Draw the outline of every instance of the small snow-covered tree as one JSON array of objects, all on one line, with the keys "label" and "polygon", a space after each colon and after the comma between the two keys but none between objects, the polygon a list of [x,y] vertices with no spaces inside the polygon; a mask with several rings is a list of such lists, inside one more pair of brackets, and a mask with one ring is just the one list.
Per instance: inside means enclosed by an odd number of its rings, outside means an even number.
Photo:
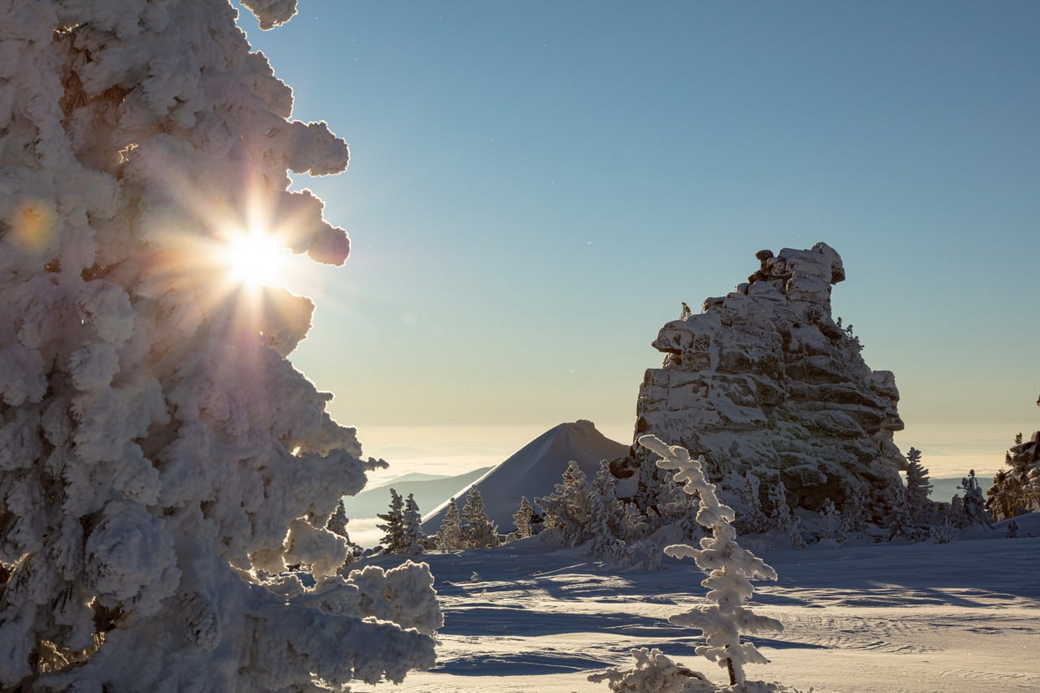
[{"label": "small snow-covered tree", "polygon": [[611,471],[607,461],[601,461],[600,466],[593,480],[590,491],[595,512],[602,514],[602,520],[597,519],[597,522],[602,522],[612,536],[620,537],[621,535],[625,511],[622,502],[617,498],[616,489],[616,479]]},{"label": "small snow-covered tree", "polygon": [[326,524],[326,529],[344,538],[348,538],[348,533],[347,528],[349,519],[346,513],[345,506],[342,499],[336,504],[336,509]]},{"label": "small snow-covered tree", "polygon": [[633,497],[633,501],[644,516],[658,515],[657,509],[661,487],[663,482],[657,469],[653,464],[647,461],[640,464],[637,475],[636,491]]},{"label": "small snow-covered tree", "polygon": [[480,492],[474,486],[467,494],[462,511],[462,526],[463,540],[467,548],[492,548],[498,546],[499,542],[497,528],[494,522],[487,516]]},{"label": "small snow-covered tree", "polygon": [[666,547],[666,554],[676,558],[691,558],[708,577],[700,583],[708,589],[707,598],[712,604],[674,615],[669,620],[672,624],[697,628],[704,633],[706,644],[696,648],[696,652],[726,669],[732,685],[745,684],[744,664],[769,662],[751,642],[741,642],[741,633],[765,633],[783,631],[783,625],[775,619],[755,614],[746,607],[753,593],[752,579],[777,580],[777,572],[760,558],[738,544],[732,523],[736,517],[731,507],[719,503],[715,486],[705,478],[701,460],[693,460],[685,448],[668,445],[652,434],[638,437],[638,443],[660,456],[657,465],[660,469],[673,472],[674,481],[682,483],[685,493],[700,496],[700,508],[697,515],[698,522],[713,534],[700,540],[700,550],[683,543]]},{"label": "small snow-covered tree", "polygon": [[792,547],[801,549],[805,547],[805,541],[802,535],[800,520],[792,513],[786,497],[786,486],[781,478],[777,475],[771,482],[768,488],[768,495],[770,506],[769,524],[773,530],[785,536]]},{"label": "small snow-covered tree", "polygon": [[[292,120],[293,94],[236,24],[237,10],[225,0],[0,0],[0,689],[126,691],[139,690],[296,691],[343,687],[352,679],[399,681],[409,669],[433,664],[433,639],[400,623],[366,621],[357,586],[338,574],[350,550],[344,537],[326,528],[342,496],[359,492],[374,461],[364,461],[355,430],[336,423],[325,410],[332,395],[319,392],[287,358],[309,331],[314,304],[283,289],[244,286],[229,269],[256,239],[320,262],[341,265],[349,253],[349,237],[323,219],[323,203],[310,191],[290,191],[290,173],[324,175],[346,170],[349,148],[324,124]],[[267,28],[290,19],[295,0],[243,0]],[[410,579],[402,592],[373,596],[373,610],[432,595],[431,583]],[[318,583],[308,590],[286,566],[299,564]],[[430,576],[421,564],[413,575]]]},{"label": "small snow-covered tree", "polygon": [[965,491],[963,501],[964,513],[969,524],[983,524],[990,526],[990,519],[986,507],[986,501],[974,470],[970,469],[968,477],[963,477],[958,489]]},{"label": "small snow-covered tree", "polygon": [[424,549],[424,536],[421,526],[421,515],[413,494],[410,493],[406,499],[402,519],[402,533],[403,537],[401,553],[413,556],[423,553]]},{"label": "small snow-covered tree", "polygon": [[845,499],[841,509],[842,531],[847,535],[862,531],[866,528],[868,514],[867,509],[866,494],[855,488],[845,488]]},{"label": "small snow-covered tree", "polygon": [[526,538],[533,535],[532,522],[534,511],[525,495],[521,500],[518,509],[513,516],[516,534],[519,539]]},{"label": "small snow-covered tree", "polygon": [[888,498],[887,526],[889,530],[888,540],[891,541],[897,537],[902,537],[912,541],[919,538],[916,526],[912,519],[906,488],[900,485],[891,489]]},{"label": "small snow-covered tree", "polygon": [[955,528],[948,514],[941,524],[931,526],[928,530],[930,539],[933,543],[942,544],[950,543],[953,541]]},{"label": "small snow-covered tree", "polygon": [[927,524],[932,513],[932,506],[929,496],[933,486],[930,482],[928,469],[924,467],[921,461],[922,452],[914,447],[911,447],[906,456],[907,461],[906,484],[906,498],[911,520],[919,524]]},{"label": "small snow-covered tree", "polygon": [[384,535],[380,543],[386,553],[401,553],[406,545],[404,521],[404,502],[402,497],[395,489],[390,488],[391,500],[387,513],[377,514],[378,519],[384,520],[382,524],[377,524],[377,528],[383,531]]},{"label": "small snow-covered tree", "polygon": [[624,509],[616,497],[614,478],[609,469],[608,463],[602,462],[593,483],[590,496],[591,530],[591,540],[590,551],[594,557],[614,563],[627,563],[630,558],[627,545],[620,535],[624,518]]},{"label": "small snow-covered tree", "polygon": [[456,499],[452,496],[449,503],[440,527],[436,536],[436,543],[439,550],[450,551],[466,548],[460,511]]},{"label": "small snow-covered tree", "polygon": [[591,539],[593,530],[592,493],[585,474],[576,462],[570,461],[564,471],[560,482],[555,485],[553,493],[536,501],[544,512],[546,519],[546,527],[555,529],[566,544],[574,547]]},{"label": "small snow-covered tree", "polygon": [[820,536],[821,540],[827,540],[838,543],[843,543],[847,538],[842,515],[837,510],[836,506],[829,497],[824,502],[823,506],[819,514],[820,518]]},{"label": "small snow-covered tree", "polygon": [[647,536],[649,529],[649,524],[645,516],[634,503],[625,503],[624,510],[624,515],[622,520],[621,537],[627,542],[634,542],[643,539]]},{"label": "small snow-covered tree", "polygon": [[959,494],[955,494],[952,498],[947,516],[952,527],[957,528],[962,528],[966,527],[970,524],[967,517],[964,506],[964,500]]},{"label": "small snow-covered tree", "polygon": [[738,522],[743,532],[750,534],[767,531],[770,527],[770,521],[763,509],[760,495],[761,481],[756,473],[748,471],[741,475],[733,474],[727,478],[731,492],[738,505],[733,506],[738,518]]},{"label": "small snow-covered tree", "polygon": [[657,649],[637,648],[631,652],[635,660],[635,666],[631,669],[617,667],[589,675],[588,680],[596,683],[606,681],[611,691],[615,693],[714,693],[718,688],[702,674],[677,664]]},{"label": "small snow-covered tree", "polygon": [[362,552],[362,548],[350,540],[348,529],[349,519],[347,516],[345,507],[342,498],[337,506],[336,510],[329,520],[326,525],[327,530],[343,538],[347,545],[348,549],[346,561],[341,569],[341,572],[351,563],[355,561]]}]

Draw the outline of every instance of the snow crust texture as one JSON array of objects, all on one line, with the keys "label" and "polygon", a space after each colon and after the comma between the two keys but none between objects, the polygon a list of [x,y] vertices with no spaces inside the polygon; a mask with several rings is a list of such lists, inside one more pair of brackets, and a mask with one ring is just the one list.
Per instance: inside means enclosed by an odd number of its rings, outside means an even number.
[{"label": "snow crust texture", "polygon": [[[706,457],[710,474],[716,477],[753,471],[767,481],[778,476],[785,483],[789,505],[819,511],[829,497],[841,508],[852,498],[873,498],[867,505],[880,519],[901,487],[898,472],[906,462],[893,440],[893,433],[904,428],[896,407],[899,397],[892,372],[871,370],[862,359],[860,340],[831,316],[831,286],[846,279],[840,255],[823,242],[807,250],[783,249],[776,256],[769,250],[758,251],[759,269],[727,296],[706,299],[702,311],[665,324],[652,346],[666,354],[663,367],[646,371],[637,404],[636,436],[652,433]],[[649,464],[645,452],[634,446],[630,464]]]},{"label": "snow crust texture", "polygon": [[[381,575],[338,576],[348,546],[344,537],[325,529],[341,498],[364,487],[366,466],[354,429],[338,426],[324,410],[331,395],[318,392],[285,358],[310,329],[311,302],[282,290],[225,287],[224,273],[207,262],[227,226],[249,226],[254,209],[292,250],[324,263],[343,264],[349,252],[347,234],[323,220],[321,201],[309,192],[288,192],[288,170],[322,176],[346,169],[349,149],[325,124],[291,121],[292,94],[260,53],[252,53],[227,0],[0,0],[0,644],[0,688],[27,685],[34,690],[295,691],[341,688],[348,680],[400,680],[409,669],[433,663],[432,629],[439,618],[427,570],[420,564]],[[244,0],[266,27],[287,21],[296,10],[295,0]],[[307,589],[286,569],[289,562],[311,572],[318,584]]]}]

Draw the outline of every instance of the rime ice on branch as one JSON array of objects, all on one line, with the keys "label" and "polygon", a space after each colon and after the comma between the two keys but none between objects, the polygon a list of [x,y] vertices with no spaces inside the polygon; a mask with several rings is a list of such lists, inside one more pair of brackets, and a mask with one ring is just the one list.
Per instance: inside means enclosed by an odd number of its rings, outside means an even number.
[{"label": "rime ice on branch", "polygon": [[701,539],[701,550],[685,544],[670,545],[664,551],[673,558],[691,558],[709,576],[700,584],[708,589],[707,598],[715,604],[671,616],[669,621],[675,625],[693,627],[703,631],[707,644],[696,648],[696,652],[728,670],[731,685],[745,683],[744,665],[750,663],[768,663],[751,642],[741,642],[741,633],[765,633],[783,631],[783,625],[775,619],[755,614],[745,606],[753,594],[752,579],[777,580],[776,571],[758,557],[740,546],[736,540],[736,533],[731,524],[736,517],[731,507],[719,503],[715,486],[704,477],[701,460],[692,460],[687,449],[677,446],[669,446],[652,434],[638,437],[638,443],[661,457],[656,464],[661,469],[674,472],[673,477],[688,495],[698,495],[701,501],[696,521],[712,531],[712,535]]},{"label": "rime ice on branch", "polygon": [[[348,147],[323,124],[292,121],[292,91],[275,77],[264,55],[252,52],[227,0],[0,0],[0,644],[0,686],[52,690],[336,690],[351,680],[400,680],[409,669],[433,664],[433,640],[427,633],[439,620],[427,567],[409,563],[398,572],[337,575],[349,550],[346,538],[326,528],[342,497],[364,487],[366,466],[354,430],[337,425],[324,410],[328,401],[286,358],[309,330],[313,304],[282,289],[247,290],[231,285],[216,259],[229,231],[265,225],[285,247],[324,263],[343,264],[350,249],[346,233],[323,220],[321,201],[309,192],[289,192],[288,170],[320,176],[346,170]],[[243,0],[268,28],[292,17],[296,0]],[[309,590],[285,568],[300,563],[318,582]]]}]

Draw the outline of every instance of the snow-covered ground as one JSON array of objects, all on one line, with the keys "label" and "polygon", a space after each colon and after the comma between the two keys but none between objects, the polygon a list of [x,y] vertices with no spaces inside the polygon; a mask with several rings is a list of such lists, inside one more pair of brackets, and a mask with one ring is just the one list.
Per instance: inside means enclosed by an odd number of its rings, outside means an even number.
[{"label": "snow-covered ground", "polygon": [[[864,692],[957,691],[1040,691],[1040,528],[1040,515],[1019,523],[1032,537],[979,539],[948,544],[884,544],[764,551],[780,575],[779,583],[759,583],[753,604],[756,612],[783,620],[786,631],[774,639],[752,638],[773,663],[749,668],[749,677],[778,681],[802,690]],[[725,673],[691,651],[698,639],[691,631],[671,626],[665,618],[702,599],[701,576],[690,562],[666,560],[665,569],[654,573],[615,573],[571,550],[549,551],[536,538],[492,550],[423,557],[431,564],[446,619],[439,641],[437,667],[429,672],[412,672],[402,686],[359,686],[355,691],[446,693],[451,691],[536,692],[607,691],[606,686],[586,682],[587,673],[628,660],[628,650],[638,646],[654,647],[721,682]]]}]

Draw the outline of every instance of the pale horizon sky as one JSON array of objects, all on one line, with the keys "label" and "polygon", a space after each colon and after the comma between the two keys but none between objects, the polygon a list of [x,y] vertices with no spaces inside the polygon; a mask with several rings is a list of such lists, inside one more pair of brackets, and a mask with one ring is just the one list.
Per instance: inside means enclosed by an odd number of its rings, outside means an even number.
[{"label": "pale horizon sky", "polygon": [[314,329],[291,358],[322,389],[336,394],[330,409],[341,423],[358,426],[367,452],[397,462],[394,473],[444,467],[461,471],[527,442],[517,437],[580,418],[592,419],[607,434],[628,443],[642,371],[661,362],[649,344],[684,299],[693,306],[730,290],[757,267],[754,251],[828,242],[842,254],[849,278],[834,289],[834,312],[855,325],[870,367],[895,371],[906,430],[896,441],[921,447],[936,477],[998,468],[1014,432],[1039,429],[1040,259],[1040,4],[1032,2],[727,3],[578,1],[344,3],[337,0],[302,0],[300,15],[283,29],[261,33],[247,16],[241,25],[296,93],[296,118],[325,121],[352,145],[351,171],[339,177],[298,180],[327,200],[326,217],[352,232],[353,255],[344,268],[309,267],[296,291],[316,297]]}]

